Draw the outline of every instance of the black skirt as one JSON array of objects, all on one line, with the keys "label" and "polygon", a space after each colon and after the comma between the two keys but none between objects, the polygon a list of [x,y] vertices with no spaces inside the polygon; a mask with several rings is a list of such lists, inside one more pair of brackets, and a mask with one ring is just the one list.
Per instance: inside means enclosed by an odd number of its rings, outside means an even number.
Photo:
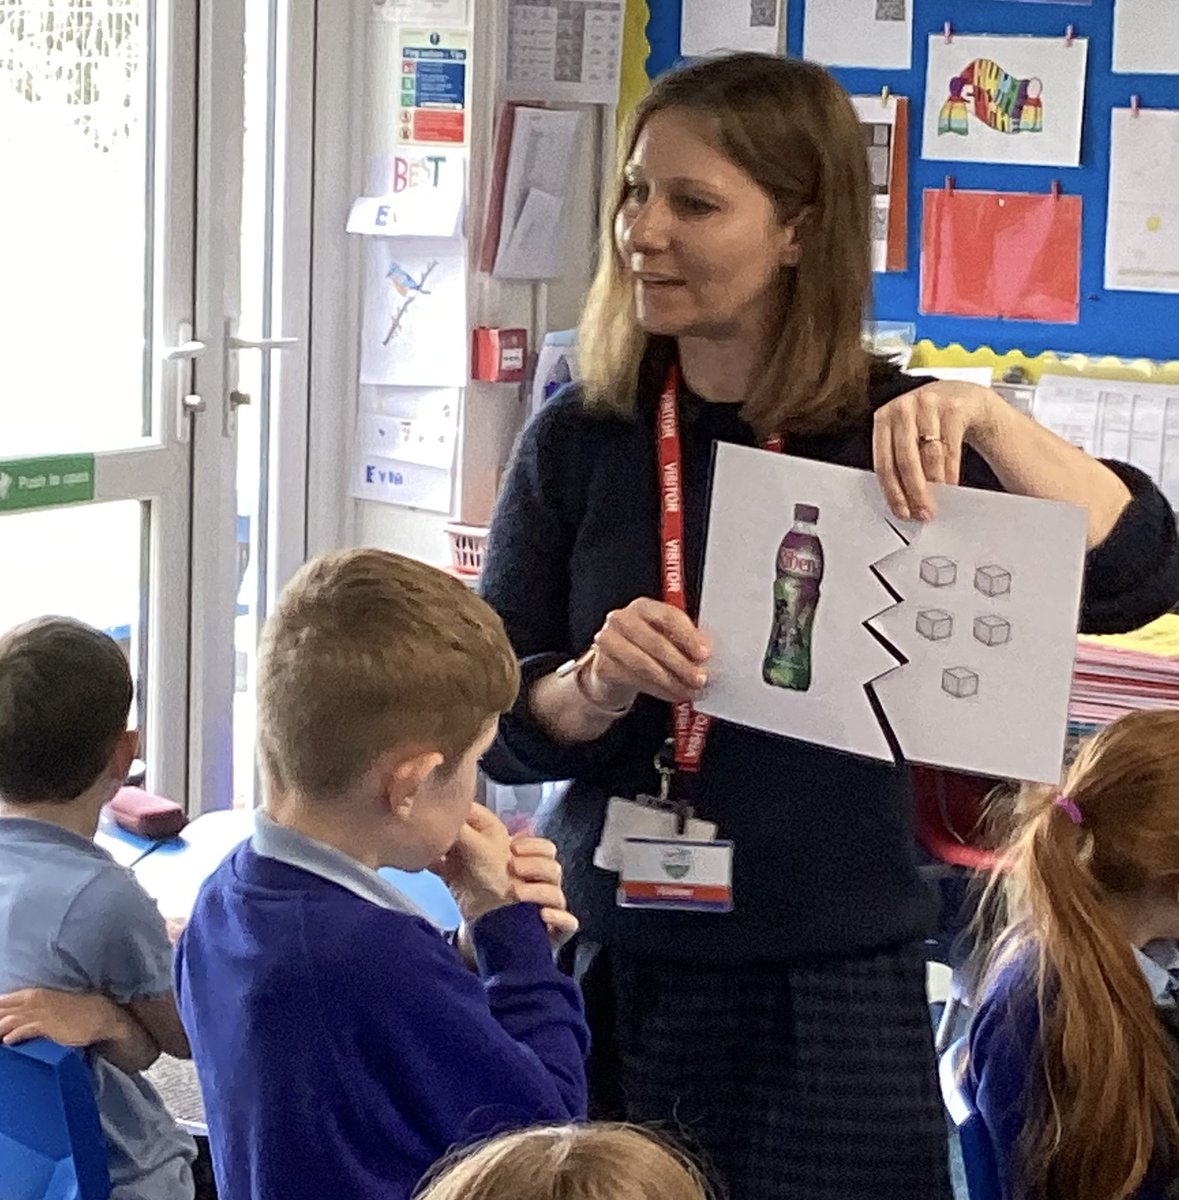
[{"label": "black skirt", "polygon": [[763,963],[722,967],[636,956],[582,942],[569,957],[581,980],[594,1042],[590,1065],[591,1117],[652,1125],[680,1143],[700,1161],[712,1180],[729,1200],[950,1200],[947,1126],[940,1098],[925,987],[925,958],[919,945],[856,960],[810,965]]}]

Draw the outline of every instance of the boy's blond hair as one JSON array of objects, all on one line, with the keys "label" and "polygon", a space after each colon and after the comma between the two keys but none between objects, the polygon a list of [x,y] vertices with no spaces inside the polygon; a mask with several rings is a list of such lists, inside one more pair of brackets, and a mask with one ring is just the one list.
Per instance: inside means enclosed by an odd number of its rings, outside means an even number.
[{"label": "boy's blond hair", "polygon": [[417,1193],[417,1200],[635,1200],[708,1200],[709,1192],[701,1174],[685,1156],[646,1131],[631,1125],[595,1123],[528,1130],[495,1138],[441,1166]]},{"label": "boy's blond hair", "polygon": [[339,795],[355,784],[381,754],[402,745],[437,749],[451,767],[474,745],[487,724],[511,706],[519,686],[519,667],[498,615],[459,580],[422,563],[378,549],[354,549],[324,555],[307,563],[288,584],[263,632],[258,671],[258,741],[264,770],[273,786],[310,795]]}]

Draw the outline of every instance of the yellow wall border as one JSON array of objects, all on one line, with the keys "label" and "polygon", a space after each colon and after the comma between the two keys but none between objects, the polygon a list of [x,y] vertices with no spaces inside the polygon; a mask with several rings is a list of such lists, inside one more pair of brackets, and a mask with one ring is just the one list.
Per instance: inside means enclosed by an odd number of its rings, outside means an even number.
[{"label": "yellow wall border", "polygon": [[617,110],[617,118],[619,131],[624,127],[639,100],[648,89],[647,62],[650,52],[647,30],[650,14],[648,0],[626,0],[624,15],[622,55],[620,77],[620,95]]},{"label": "yellow wall border", "polygon": [[1123,359],[1113,356],[1043,353],[1031,357],[1018,349],[1000,353],[988,346],[969,350],[957,342],[941,348],[927,338],[914,344],[911,366],[985,366],[993,368],[996,380],[1012,367],[1022,368],[1032,382],[1037,382],[1042,374],[1067,375],[1158,383],[1179,383],[1179,360],[1160,362],[1148,359]]}]

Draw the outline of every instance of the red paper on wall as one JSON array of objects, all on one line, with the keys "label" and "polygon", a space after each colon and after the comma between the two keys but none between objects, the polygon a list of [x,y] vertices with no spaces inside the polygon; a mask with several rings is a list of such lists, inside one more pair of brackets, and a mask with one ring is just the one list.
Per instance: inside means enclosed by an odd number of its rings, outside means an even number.
[{"label": "red paper on wall", "polygon": [[1079,320],[1082,201],[1079,196],[961,191],[946,188],[925,190],[921,269],[921,313],[1071,323]]}]

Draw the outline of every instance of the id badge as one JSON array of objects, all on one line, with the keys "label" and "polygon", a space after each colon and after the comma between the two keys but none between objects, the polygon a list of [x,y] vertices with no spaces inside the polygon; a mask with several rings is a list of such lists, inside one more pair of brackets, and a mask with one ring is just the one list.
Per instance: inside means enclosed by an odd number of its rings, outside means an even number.
[{"label": "id badge", "polygon": [[622,866],[618,891],[618,903],[622,907],[717,913],[729,912],[733,909],[732,886],[733,842],[725,840],[701,840],[671,837],[626,837],[622,847]]},{"label": "id badge", "polygon": [[[593,859],[594,865],[602,870],[620,872],[623,864],[623,847],[626,839],[635,837],[646,838],[677,839],[677,815],[665,807],[660,807],[654,799],[642,798],[636,801],[616,797],[609,800],[601,838]],[[713,822],[692,818],[687,821],[683,836],[693,840],[711,841],[717,837],[717,827]]]}]

